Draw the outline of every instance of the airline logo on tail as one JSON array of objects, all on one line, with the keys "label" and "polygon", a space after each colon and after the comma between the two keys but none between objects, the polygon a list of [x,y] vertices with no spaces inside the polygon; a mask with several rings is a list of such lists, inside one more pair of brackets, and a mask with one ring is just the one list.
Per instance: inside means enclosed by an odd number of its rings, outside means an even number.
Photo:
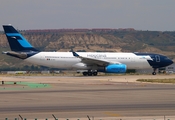
[{"label": "airline logo on tail", "polygon": [[39,52],[20,34],[16,29],[15,30],[13,26],[9,25],[3,25],[4,30],[8,41],[11,49],[11,51],[3,52],[5,54],[15,57],[22,59],[25,59]]},{"label": "airline logo on tail", "polygon": [[8,40],[10,47],[12,51],[39,51],[37,50],[21,35],[16,29],[15,30],[13,26],[9,25],[3,25],[4,30]]}]

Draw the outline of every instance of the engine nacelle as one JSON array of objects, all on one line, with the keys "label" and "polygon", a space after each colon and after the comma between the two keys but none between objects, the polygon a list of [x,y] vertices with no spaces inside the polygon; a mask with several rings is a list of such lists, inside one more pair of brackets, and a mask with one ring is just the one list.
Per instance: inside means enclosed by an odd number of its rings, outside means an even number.
[{"label": "engine nacelle", "polygon": [[127,66],[124,64],[111,64],[107,66],[106,67],[105,69],[107,73],[125,73],[127,69]]}]

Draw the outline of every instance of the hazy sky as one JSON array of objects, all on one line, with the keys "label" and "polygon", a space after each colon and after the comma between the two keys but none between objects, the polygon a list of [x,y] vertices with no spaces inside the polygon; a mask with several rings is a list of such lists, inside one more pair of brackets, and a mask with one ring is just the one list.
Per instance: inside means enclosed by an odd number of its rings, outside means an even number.
[{"label": "hazy sky", "polygon": [[[175,31],[175,0],[0,0],[0,25],[7,24],[11,24],[15,27],[21,30],[32,29],[50,29],[71,28],[133,28],[137,30],[148,30],[171,31]],[[2,30],[2,27],[0,27],[0,30]]]}]

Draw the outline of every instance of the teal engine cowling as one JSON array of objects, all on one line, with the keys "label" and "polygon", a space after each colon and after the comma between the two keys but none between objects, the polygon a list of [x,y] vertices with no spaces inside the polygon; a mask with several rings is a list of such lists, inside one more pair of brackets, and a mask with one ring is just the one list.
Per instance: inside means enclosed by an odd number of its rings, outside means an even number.
[{"label": "teal engine cowling", "polygon": [[107,66],[106,65],[105,71],[108,73],[125,73],[127,69],[127,66],[124,64],[111,64]]}]

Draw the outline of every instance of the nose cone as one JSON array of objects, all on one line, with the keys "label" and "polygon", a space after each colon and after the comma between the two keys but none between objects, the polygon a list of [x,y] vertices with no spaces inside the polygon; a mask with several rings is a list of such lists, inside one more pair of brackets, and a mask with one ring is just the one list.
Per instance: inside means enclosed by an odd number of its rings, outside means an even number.
[{"label": "nose cone", "polygon": [[170,65],[174,63],[172,60],[167,57],[162,57],[165,59],[162,59],[159,65],[159,67],[165,67]]},{"label": "nose cone", "polygon": [[170,59],[168,59],[167,62],[167,66],[173,64],[174,62]]}]

